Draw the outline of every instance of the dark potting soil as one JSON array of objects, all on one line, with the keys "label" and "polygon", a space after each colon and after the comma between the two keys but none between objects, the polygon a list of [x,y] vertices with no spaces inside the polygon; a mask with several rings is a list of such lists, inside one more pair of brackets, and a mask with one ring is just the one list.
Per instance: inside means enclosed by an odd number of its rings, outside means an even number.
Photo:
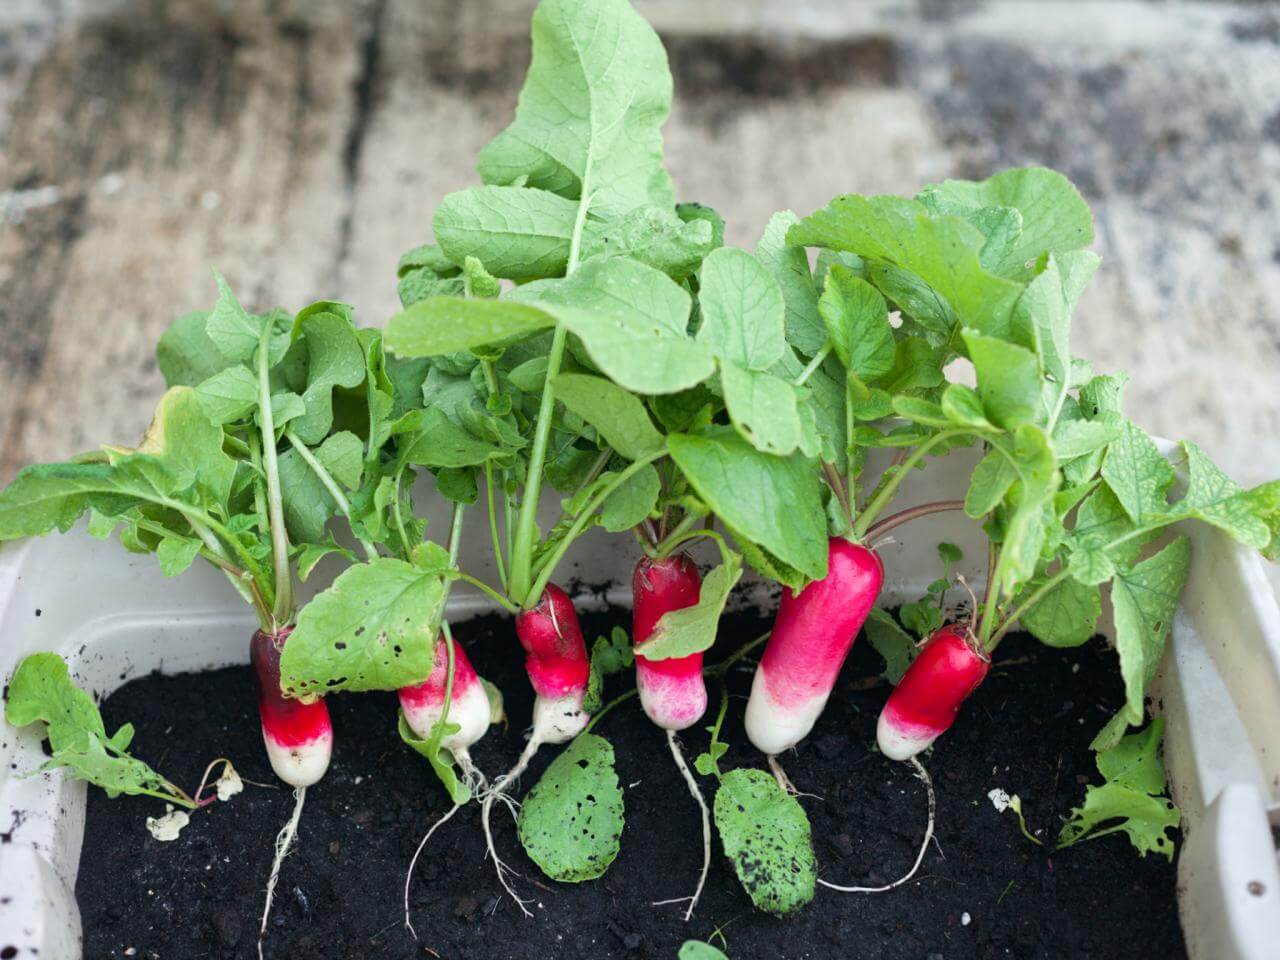
[{"label": "dark potting soil", "polygon": [[[330,699],[337,744],[327,777],[308,792],[296,850],[285,861],[265,947],[268,958],[481,958],[654,958],[673,960],[682,941],[722,932],[733,960],[872,957],[886,960],[1183,957],[1184,949],[1175,906],[1175,869],[1161,857],[1139,858],[1120,833],[1052,855],[1021,837],[1013,813],[998,814],[987,794],[996,787],[1021,795],[1031,828],[1050,838],[1096,774],[1088,743],[1122,699],[1113,655],[1099,639],[1073,651],[1048,649],[1023,636],[1009,638],[991,674],[926,761],[938,790],[937,839],[914,881],[885,895],[849,895],[823,890],[797,915],[782,921],[754,910],[717,843],[707,888],[692,923],[682,923],[683,905],[652,907],[650,902],[691,894],[702,858],[698,813],[658,731],[631,701],[615,709],[596,729],[614,744],[627,810],[620,856],[602,879],[574,886],[547,881],[524,855],[509,816],[496,817],[500,854],[523,875],[517,889],[533,899],[534,919],[524,919],[502,892],[488,863],[474,803],[437,832],[421,861],[410,892],[417,943],[401,924],[404,870],[422,834],[448,806],[426,763],[398,740],[394,695],[339,695]],[[143,828],[160,804],[147,798],[111,799],[92,789],[77,892],[85,934],[85,957],[176,960],[255,957],[258,923],[275,834],[291,813],[290,791],[250,785],[232,801],[198,813],[176,842],[158,843]],[[888,689],[873,678],[882,665],[867,643],[859,641],[821,720],[784,766],[806,798],[822,878],[842,884],[881,884],[904,873],[914,857],[926,820],[924,790],[908,769],[873,752],[876,718]],[[127,720],[136,724],[135,752],[178,783],[194,786],[210,759],[228,755],[246,779],[276,784],[262,747],[248,668],[234,668],[198,675],[150,676],[127,684],[102,705],[109,729]],[[475,761],[492,776],[508,769],[521,749],[532,701],[509,621],[495,617],[463,624],[458,631],[477,670],[504,690],[511,729],[493,728],[474,750]],[[743,736],[741,722],[750,666],[733,672],[724,769],[763,762]],[[765,629],[752,615],[738,615],[721,632],[725,651]],[[616,611],[584,617],[589,638],[628,618]],[[543,747],[522,786],[531,786],[558,749]],[[701,726],[682,738],[691,757],[706,747]]]}]

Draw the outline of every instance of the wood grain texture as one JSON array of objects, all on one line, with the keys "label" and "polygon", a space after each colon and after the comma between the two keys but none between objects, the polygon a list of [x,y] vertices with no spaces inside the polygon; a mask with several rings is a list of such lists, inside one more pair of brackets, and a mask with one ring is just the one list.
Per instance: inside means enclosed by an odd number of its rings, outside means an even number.
[{"label": "wood grain texture", "polygon": [[[429,238],[429,214],[442,194],[474,181],[473,155],[509,118],[527,57],[526,2],[424,0],[16,2],[0,21],[0,328],[0,483],[23,464],[138,435],[162,386],[150,349],[171,317],[211,302],[213,263],[257,309],[335,296],[354,303],[364,323],[382,322],[395,307],[394,266],[400,251]],[[669,161],[682,196],[713,204],[730,218],[730,240],[750,246],[773,209],[807,212],[841,191],[905,191],[946,176],[983,176],[1002,165],[1038,162],[1060,167],[1079,183],[1097,212],[1104,265],[1076,320],[1076,348],[1103,369],[1126,367],[1132,372],[1131,411],[1150,431],[1198,440],[1244,483],[1280,473],[1280,235],[1275,183],[1280,166],[1280,18],[1266,6],[1097,3],[1086,16],[1072,3],[941,4],[650,0],[637,5],[657,22],[671,48],[679,98],[667,131]]]}]

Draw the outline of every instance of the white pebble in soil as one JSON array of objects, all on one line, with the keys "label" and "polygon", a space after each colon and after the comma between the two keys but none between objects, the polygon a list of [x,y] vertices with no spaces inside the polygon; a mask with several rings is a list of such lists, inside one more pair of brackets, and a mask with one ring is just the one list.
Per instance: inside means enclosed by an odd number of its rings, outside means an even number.
[{"label": "white pebble in soil", "polygon": [[1009,794],[1001,788],[993,788],[987,795],[997,812],[1003,812],[1009,807],[1011,799]]},{"label": "white pebble in soil", "polygon": [[960,921],[962,926],[968,926],[972,921],[971,915],[967,912],[963,912],[961,916]]}]

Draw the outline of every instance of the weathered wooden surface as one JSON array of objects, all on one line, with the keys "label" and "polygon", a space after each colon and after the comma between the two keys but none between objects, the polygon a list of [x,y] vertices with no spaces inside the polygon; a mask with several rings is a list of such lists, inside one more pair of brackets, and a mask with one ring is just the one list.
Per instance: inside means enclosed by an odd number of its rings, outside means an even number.
[{"label": "weathered wooden surface", "polygon": [[[298,305],[324,295],[353,301],[365,322],[381,322],[395,307],[393,268],[399,251],[428,238],[430,211],[443,193],[473,181],[473,154],[509,117],[527,57],[527,3],[516,0],[239,0],[216,2],[7,0],[0,14],[0,275],[0,482],[26,462],[68,455],[101,439],[136,437],[161,386],[149,348],[173,315],[211,302],[210,264],[217,264],[251,306]],[[857,3],[834,0],[640,0],[669,41],[679,98],[667,135],[670,163],[683,196],[713,204],[731,219],[731,240],[750,244],[775,208],[807,212],[842,191],[907,191],[945,175],[982,176],[1003,165],[1037,162],[1061,168],[1080,185],[1097,211],[1104,266],[1078,315],[1076,344],[1101,367],[1130,368],[1132,414],[1153,432],[1196,439],[1245,483],[1280,473],[1280,17],[1274,7],[1127,3]]]}]

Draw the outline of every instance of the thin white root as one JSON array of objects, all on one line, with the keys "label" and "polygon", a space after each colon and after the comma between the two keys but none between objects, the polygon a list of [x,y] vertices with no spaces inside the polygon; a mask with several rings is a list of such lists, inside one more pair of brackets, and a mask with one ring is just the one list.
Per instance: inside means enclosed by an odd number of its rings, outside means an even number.
[{"label": "thin white root", "polygon": [[498,857],[491,827],[491,816],[493,804],[496,799],[501,799],[511,812],[514,818],[516,811],[516,803],[506,792],[507,786],[517,780],[524,771],[540,744],[539,740],[531,738],[516,764],[510,772],[496,779],[485,793],[481,814],[481,820],[487,848],[487,855],[493,859],[498,880],[526,917],[532,918],[533,914],[527,909],[526,903],[532,902],[519,897],[506,877],[508,873],[518,876],[513,870]]},{"label": "thin white root", "polygon": [[690,920],[703,890],[708,875],[711,857],[711,836],[710,813],[698,784],[688,767],[673,730],[667,730],[668,741],[673,758],[688,786],[691,794],[700,808],[703,834],[703,865],[695,891],[691,897],[655,902],[654,906],[688,901],[689,905],[684,917],[685,923]]},{"label": "thin white root", "polygon": [[795,795],[798,791],[785,772],[776,756],[771,754],[767,758],[769,767],[781,789],[790,794]]},{"label": "thin white root", "polygon": [[411,880],[420,855],[435,831],[453,817],[462,806],[455,803],[449,810],[436,821],[426,833],[420,842],[412,858],[407,871],[404,889],[404,925],[416,941],[418,937],[411,922],[409,898]]},{"label": "thin white root", "polygon": [[806,797],[821,800],[819,795],[799,791],[789,778],[775,755],[768,755],[767,759],[769,767],[781,789],[785,792],[795,797]]},{"label": "thin white root", "polygon": [[820,879],[816,881],[823,886],[839,892],[854,893],[879,893],[889,891],[908,882],[918,871],[933,836],[936,810],[936,802],[933,784],[927,772],[918,759],[912,757],[907,760],[915,769],[917,777],[926,785],[928,804],[928,818],[925,833],[915,861],[909,872],[900,878],[886,885],[875,887],[839,886]]},{"label": "thin white root", "polygon": [[263,960],[264,954],[263,944],[266,936],[267,925],[276,887],[284,858],[289,852],[294,842],[305,801],[306,787],[298,787],[294,789],[295,804],[291,817],[277,835],[275,843],[275,854],[267,885],[265,903],[261,921],[258,942],[258,952],[259,960]]}]

